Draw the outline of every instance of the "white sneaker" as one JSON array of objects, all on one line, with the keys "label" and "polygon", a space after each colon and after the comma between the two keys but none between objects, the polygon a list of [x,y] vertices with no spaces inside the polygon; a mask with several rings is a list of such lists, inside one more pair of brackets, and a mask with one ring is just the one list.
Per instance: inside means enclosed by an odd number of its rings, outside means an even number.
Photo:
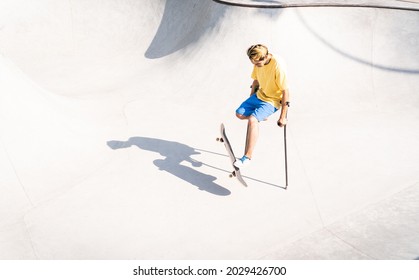
[{"label": "white sneaker", "polygon": [[250,163],[251,159],[244,155],[241,159],[236,160],[233,165],[238,168],[241,169],[248,166]]}]

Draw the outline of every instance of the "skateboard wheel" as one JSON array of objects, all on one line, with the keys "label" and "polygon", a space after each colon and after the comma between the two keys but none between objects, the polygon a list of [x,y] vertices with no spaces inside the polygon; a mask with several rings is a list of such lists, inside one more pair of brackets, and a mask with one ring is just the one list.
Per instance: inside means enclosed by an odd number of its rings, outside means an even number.
[{"label": "skateboard wheel", "polygon": [[234,176],[233,173],[230,173],[229,176],[231,178]]}]

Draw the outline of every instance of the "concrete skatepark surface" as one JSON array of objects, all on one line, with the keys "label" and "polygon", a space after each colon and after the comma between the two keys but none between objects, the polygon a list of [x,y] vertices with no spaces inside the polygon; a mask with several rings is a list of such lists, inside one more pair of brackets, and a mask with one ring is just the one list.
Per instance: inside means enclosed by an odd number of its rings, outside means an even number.
[{"label": "concrete skatepark surface", "polygon": [[[5,0],[0,3],[0,259],[350,259],[419,259],[419,12],[410,10],[346,7],[306,7],[279,9],[236,7],[209,1],[142,0],[41,1]],[[287,62],[291,99],[288,132],[289,187],[285,191],[283,129],[276,127],[277,113],[262,125],[252,165],[242,173],[249,186],[245,188],[228,176],[231,166],[223,145],[215,141],[219,134],[219,125],[223,121],[237,157],[243,152],[246,123],[235,118],[234,111],[249,93],[251,66],[246,56],[247,46],[262,42]],[[417,7],[413,0],[405,5]]]}]

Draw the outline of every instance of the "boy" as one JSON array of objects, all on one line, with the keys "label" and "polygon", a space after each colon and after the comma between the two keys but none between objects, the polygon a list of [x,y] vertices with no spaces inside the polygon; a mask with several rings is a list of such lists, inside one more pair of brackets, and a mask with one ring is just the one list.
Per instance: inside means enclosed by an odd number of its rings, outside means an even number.
[{"label": "boy", "polygon": [[248,121],[245,152],[242,158],[236,161],[234,165],[239,168],[242,168],[250,163],[259,132],[259,122],[265,120],[271,115],[281,108],[281,113],[277,123],[281,128],[287,124],[287,112],[289,104],[289,93],[286,75],[284,70],[284,66],[279,64],[279,61],[269,52],[267,47],[261,44],[257,44],[248,48],[247,54],[251,62],[254,66],[251,76],[253,80],[250,97],[240,105],[236,111],[236,115],[239,119]]}]

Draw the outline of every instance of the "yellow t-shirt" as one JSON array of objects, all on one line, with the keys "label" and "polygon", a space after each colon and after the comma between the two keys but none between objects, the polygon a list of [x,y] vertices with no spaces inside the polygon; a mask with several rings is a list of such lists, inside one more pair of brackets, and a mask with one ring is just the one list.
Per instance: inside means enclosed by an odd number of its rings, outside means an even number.
[{"label": "yellow t-shirt", "polygon": [[262,100],[271,104],[278,109],[282,106],[280,104],[283,95],[283,91],[288,89],[287,79],[284,68],[283,62],[279,63],[277,59],[273,56],[268,64],[261,67],[254,66],[254,68],[251,77],[259,82],[259,89],[257,93],[257,97]]}]

